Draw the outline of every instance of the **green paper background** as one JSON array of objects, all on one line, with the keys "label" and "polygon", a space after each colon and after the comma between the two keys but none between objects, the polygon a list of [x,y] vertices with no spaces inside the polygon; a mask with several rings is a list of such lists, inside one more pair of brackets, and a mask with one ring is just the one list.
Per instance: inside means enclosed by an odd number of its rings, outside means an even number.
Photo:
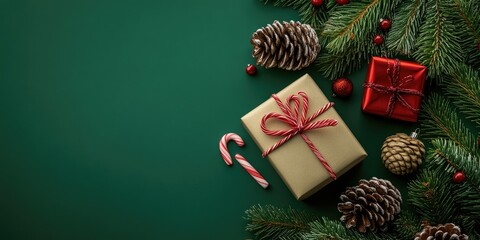
[{"label": "green paper background", "polygon": [[[296,11],[265,5],[259,1],[171,1],[165,2],[150,0],[2,0],[0,7],[0,239],[244,239],[254,237],[245,231],[244,210],[255,204],[269,204],[306,210],[317,215],[339,218],[336,208],[338,196],[347,186],[354,185],[361,178],[379,177],[389,179],[401,189],[406,200],[405,179],[390,174],[381,164],[379,150],[385,137],[396,132],[411,132],[415,125],[363,114],[360,109],[362,90],[366,67],[350,76],[354,83],[354,94],[347,100],[329,98],[335,102],[337,110],[369,154],[365,161],[306,201],[296,201],[242,126],[239,118],[305,73],[309,73],[327,95],[331,96],[330,81],[317,72],[314,65],[301,71],[267,70],[260,67],[257,77],[245,75],[245,65],[252,63],[250,37],[255,30],[275,20],[298,20]],[[266,191],[259,187],[236,162],[228,168],[221,158],[218,148],[219,137],[228,132],[237,132],[247,144],[242,150],[233,144],[229,145],[232,154],[241,152],[267,179],[272,186]]]}]

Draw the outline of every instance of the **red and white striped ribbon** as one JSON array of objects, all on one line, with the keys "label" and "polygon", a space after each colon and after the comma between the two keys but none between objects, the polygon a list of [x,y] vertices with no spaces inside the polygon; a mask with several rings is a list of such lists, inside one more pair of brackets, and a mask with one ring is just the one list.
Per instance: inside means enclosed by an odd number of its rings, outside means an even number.
[{"label": "red and white striped ribbon", "polygon": [[[271,136],[282,136],[284,137],[261,154],[264,157],[268,155],[289,140],[298,134],[302,137],[317,158],[322,164],[329,174],[332,179],[336,179],[336,175],[335,173],[323,156],[310,140],[305,133],[310,130],[337,125],[337,120],[333,119],[327,119],[316,121],[313,120],[332,107],[335,103],[330,102],[326,104],[315,112],[315,113],[308,117],[307,116],[309,105],[309,100],[307,94],[304,92],[298,92],[302,99],[302,105],[300,105],[300,98],[295,95],[290,95],[286,100],[285,104],[280,100],[276,94],[273,94],[272,97],[275,101],[283,113],[283,114],[272,112],[265,114],[261,121],[261,128],[264,133]],[[266,127],[266,122],[270,119],[276,119],[288,124],[291,128],[284,130],[271,130]],[[292,110],[291,103],[293,102],[293,108]],[[299,117],[299,111],[301,115]]]},{"label": "red and white striped ribbon", "polygon": [[[219,147],[222,157],[227,165],[232,166],[233,162],[230,155],[228,149],[227,144],[231,139],[240,147],[244,146],[244,142],[240,136],[234,133],[227,133],[220,139]],[[240,164],[252,177],[258,184],[264,188],[268,188],[269,184],[261,174],[240,154],[236,154],[235,157]]]}]

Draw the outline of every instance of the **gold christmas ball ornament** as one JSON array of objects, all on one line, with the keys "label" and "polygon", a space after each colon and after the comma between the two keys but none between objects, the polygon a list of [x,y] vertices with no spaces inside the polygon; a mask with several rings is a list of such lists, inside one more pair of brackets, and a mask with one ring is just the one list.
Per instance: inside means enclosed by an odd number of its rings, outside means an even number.
[{"label": "gold christmas ball ornament", "polygon": [[410,135],[410,136],[404,133],[398,133],[394,135],[387,137],[383,144],[382,149],[381,157],[384,164],[387,169],[391,172],[397,175],[403,175],[410,174],[416,171],[418,167],[422,164],[425,152],[425,146],[417,137],[419,133],[419,129],[418,129]]}]

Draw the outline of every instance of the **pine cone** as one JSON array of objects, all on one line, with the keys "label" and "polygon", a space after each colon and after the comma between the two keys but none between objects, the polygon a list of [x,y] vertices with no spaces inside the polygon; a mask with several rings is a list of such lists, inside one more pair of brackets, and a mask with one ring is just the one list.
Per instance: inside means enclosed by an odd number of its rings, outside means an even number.
[{"label": "pine cone", "polygon": [[387,223],[393,221],[396,215],[400,213],[400,205],[402,201],[401,195],[398,189],[392,185],[390,181],[374,177],[368,181],[364,179],[360,180],[358,186],[348,187],[345,192],[341,194],[340,199],[342,202],[338,204],[337,208],[342,214],[341,221],[345,222],[346,228],[357,227],[358,231],[363,233],[368,230],[375,231],[379,229],[383,231],[387,230]]},{"label": "pine cone", "polygon": [[385,166],[389,171],[395,174],[399,175],[403,175],[412,173],[416,171],[419,165],[421,165],[425,153],[425,149],[424,145],[421,141],[406,134],[402,133],[397,133],[397,134],[387,137],[382,147],[382,159]]},{"label": "pine cone", "polygon": [[424,229],[420,232],[415,235],[415,239],[413,240],[467,240],[468,236],[464,234],[461,234],[461,231],[459,227],[452,223],[448,223],[444,225],[440,224],[438,226],[434,227],[428,225],[424,227]]},{"label": "pine cone", "polygon": [[257,30],[252,36],[251,43],[253,46],[253,51],[252,56],[257,59],[257,65],[263,66],[266,68],[276,67],[288,70],[297,70],[309,66],[315,59],[320,50],[319,41],[315,30],[308,25],[293,21],[281,23],[275,20],[272,25],[268,24],[267,26]]}]

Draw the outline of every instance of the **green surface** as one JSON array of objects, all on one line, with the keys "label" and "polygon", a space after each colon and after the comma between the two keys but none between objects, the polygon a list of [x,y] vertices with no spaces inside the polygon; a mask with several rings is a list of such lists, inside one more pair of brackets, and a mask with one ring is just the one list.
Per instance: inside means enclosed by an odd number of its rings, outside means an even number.
[{"label": "green surface", "polygon": [[[254,204],[273,204],[280,207],[290,206],[337,219],[336,204],[339,193],[359,179],[375,176],[391,179],[405,193],[405,180],[388,173],[380,162],[379,149],[385,137],[396,132],[410,132],[414,125],[365,115],[360,110],[361,94],[366,68],[349,77],[354,81],[355,91],[350,100],[333,99],[337,110],[370,155],[363,163],[306,201],[296,201],[241,125],[240,117],[305,73],[310,73],[327,95],[331,94],[330,81],[321,77],[313,67],[297,72],[259,69],[257,77],[250,77],[244,73],[246,64],[255,62],[251,57],[250,35],[258,28],[276,20],[298,19],[296,12],[264,5],[258,1],[211,1],[97,0],[68,1],[64,0],[1,0],[0,8],[0,239],[244,239],[253,237],[245,231],[244,210]],[[236,132],[244,138],[246,146],[242,149],[230,144],[231,152],[243,154],[272,183],[268,191],[260,188],[236,162],[233,167],[227,167],[221,158],[218,149],[218,140],[226,132]]]}]

